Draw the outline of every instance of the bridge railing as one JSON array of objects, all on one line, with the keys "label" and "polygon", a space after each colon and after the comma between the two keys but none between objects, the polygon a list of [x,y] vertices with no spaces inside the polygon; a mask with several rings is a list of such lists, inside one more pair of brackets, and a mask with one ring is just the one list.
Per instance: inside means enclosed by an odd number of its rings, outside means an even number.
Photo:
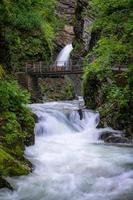
[{"label": "bridge railing", "polygon": [[25,72],[28,73],[45,73],[52,72],[50,73],[55,72],[53,73],[59,72],[57,73],[62,72],[75,72],[79,70],[81,70],[81,65],[79,64],[74,64],[70,61],[67,62],[63,61],[56,61],[52,64],[51,65],[47,65],[43,62],[42,61],[38,62],[28,61],[30,62],[26,62],[25,67]]},{"label": "bridge railing", "polygon": [[[83,70],[83,64],[81,60],[81,62],[76,60],[73,60],[73,63],[70,59],[68,62],[62,61],[56,61],[52,64],[46,65],[46,63],[42,61],[38,62],[33,61],[29,61],[25,63],[25,73],[40,74],[55,73],[53,74],[60,73],[74,73],[82,72]],[[128,71],[128,68],[124,68],[126,67],[123,65],[118,65],[114,67],[112,67],[112,71],[120,73],[120,72],[124,72]]]}]

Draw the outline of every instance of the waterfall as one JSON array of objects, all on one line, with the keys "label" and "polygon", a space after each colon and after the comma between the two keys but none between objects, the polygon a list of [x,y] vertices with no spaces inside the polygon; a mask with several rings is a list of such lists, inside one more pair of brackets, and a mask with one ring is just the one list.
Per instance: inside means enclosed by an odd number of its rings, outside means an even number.
[{"label": "waterfall", "polygon": [[68,63],[69,63],[70,55],[70,54],[73,49],[72,44],[69,44],[65,46],[61,51],[57,57],[56,61],[56,65],[60,67],[67,67]]},{"label": "waterfall", "polygon": [[83,116],[82,121],[78,112],[80,103],[83,104],[81,96],[78,100],[67,102],[53,102],[42,104],[33,104],[29,106],[38,118],[35,128],[35,145],[26,148],[25,155],[33,164],[34,168],[33,172],[27,176],[8,178],[7,179],[15,189],[13,192],[6,189],[0,190],[0,199],[3,200],[132,200],[133,198],[133,152],[133,148],[129,147],[125,147],[106,145],[101,141],[99,141],[99,137],[102,131],[106,129],[98,129],[97,126],[99,122],[99,113],[91,111],[92,110],[83,109]]}]

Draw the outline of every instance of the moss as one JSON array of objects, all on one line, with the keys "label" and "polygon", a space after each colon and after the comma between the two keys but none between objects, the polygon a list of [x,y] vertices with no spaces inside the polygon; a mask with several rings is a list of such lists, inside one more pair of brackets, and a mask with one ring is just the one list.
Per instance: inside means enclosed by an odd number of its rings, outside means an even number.
[{"label": "moss", "polygon": [[16,160],[16,158],[15,158],[5,151],[5,150],[1,145],[0,148],[0,174],[3,176],[13,176],[26,175],[30,172],[30,168],[27,166],[21,161]]},{"label": "moss", "polygon": [[4,186],[8,186],[4,180],[3,177],[11,176],[15,176],[26,175],[31,171],[32,167],[31,163],[28,161],[23,157],[25,148],[25,145],[29,145],[34,144],[34,118],[29,108],[28,109],[25,105],[29,103],[29,94],[25,91],[21,90],[16,82],[11,79],[4,79],[6,80],[1,80],[0,85],[0,104],[2,105],[0,109],[1,113],[0,114],[0,181],[2,181],[1,187]]}]

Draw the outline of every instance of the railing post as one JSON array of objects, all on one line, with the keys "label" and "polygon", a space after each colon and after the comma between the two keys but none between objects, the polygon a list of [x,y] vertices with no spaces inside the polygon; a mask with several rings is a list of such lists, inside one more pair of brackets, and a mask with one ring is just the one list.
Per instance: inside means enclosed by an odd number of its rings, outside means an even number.
[{"label": "railing post", "polygon": [[54,69],[55,71],[55,73],[58,69],[58,61],[56,61],[56,65]]},{"label": "railing post", "polygon": [[40,60],[39,64],[39,68],[41,68],[39,70],[41,74],[42,72],[42,62]]},{"label": "railing post", "polygon": [[25,73],[29,72],[28,71],[28,66],[26,65],[28,65],[26,61],[25,66]]},{"label": "railing post", "polygon": [[34,61],[33,64],[33,72],[36,72],[36,69]]},{"label": "railing post", "polygon": [[71,59],[69,59],[69,63],[70,71],[72,71],[72,64]]},{"label": "railing post", "polygon": [[[66,73],[66,74],[69,73],[80,73],[81,69],[82,69],[81,66],[83,66],[79,63],[72,63],[72,61],[70,60],[68,61],[55,61],[51,66],[47,65],[45,67],[45,64],[41,61],[35,62],[33,61],[29,62],[25,62],[25,73],[31,72],[36,73],[42,74],[47,72],[55,74],[59,72],[59,74]],[[122,69],[120,65],[119,65],[117,69],[117,70],[121,70]]]}]

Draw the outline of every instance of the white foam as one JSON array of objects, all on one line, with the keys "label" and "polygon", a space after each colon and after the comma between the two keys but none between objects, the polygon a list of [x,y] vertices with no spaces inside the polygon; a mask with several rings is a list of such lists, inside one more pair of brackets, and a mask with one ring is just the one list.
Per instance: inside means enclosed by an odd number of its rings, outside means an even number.
[{"label": "white foam", "polygon": [[[36,137],[35,145],[26,148],[26,157],[31,160],[35,168],[33,172],[27,176],[12,178],[9,179],[10,183],[14,185],[16,190],[12,193],[7,190],[0,190],[0,200],[117,200],[133,200],[133,194],[132,190],[133,186],[133,149],[123,147],[109,146],[102,144],[98,144],[98,138],[101,133],[102,129],[97,129],[98,120],[99,114],[91,111],[85,110],[84,117],[81,121],[75,108],[76,104],[71,102],[67,103],[63,102],[58,103],[36,104],[30,106],[39,118],[38,124],[37,124],[35,129]],[[65,115],[64,108],[70,111]]]}]

